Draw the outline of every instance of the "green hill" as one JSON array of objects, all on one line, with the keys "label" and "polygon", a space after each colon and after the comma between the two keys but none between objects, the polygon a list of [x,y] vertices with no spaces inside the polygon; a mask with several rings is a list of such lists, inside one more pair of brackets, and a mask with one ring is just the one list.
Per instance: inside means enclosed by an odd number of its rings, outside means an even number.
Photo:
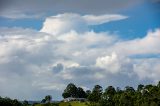
[{"label": "green hill", "polygon": [[61,106],[88,106],[86,104],[88,103],[84,102],[79,102],[73,101],[75,102],[62,102],[58,105]]},{"label": "green hill", "polygon": [[74,101],[72,102],[60,102],[60,103],[56,105],[57,104],[51,104],[53,103],[49,104],[38,104],[34,106],[87,106],[87,103],[85,102],[80,102]]}]

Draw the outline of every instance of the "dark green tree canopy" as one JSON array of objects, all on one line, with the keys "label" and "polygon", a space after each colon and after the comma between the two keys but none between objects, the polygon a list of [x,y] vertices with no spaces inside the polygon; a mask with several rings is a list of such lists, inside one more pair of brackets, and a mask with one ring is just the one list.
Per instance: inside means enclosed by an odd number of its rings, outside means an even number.
[{"label": "dark green tree canopy", "polygon": [[116,92],[115,88],[112,86],[108,86],[108,87],[105,91],[105,92],[107,95],[111,95],[111,96],[115,94]]},{"label": "dark green tree canopy", "polygon": [[71,97],[78,98],[86,98],[87,97],[86,92],[82,89],[84,88],[78,87],[77,89],[76,85],[72,84],[74,83],[69,83],[71,84],[68,84],[62,95],[64,99],[65,98]]},{"label": "dark green tree canopy", "polygon": [[93,102],[97,102],[100,101],[103,91],[103,88],[99,85],[95,85],[91,93],[88,97],[88,101],[89,100]]},{"label": "dark green tree canopy", "polygon": [[47,95],[46,97],[45,95],[45,101],[49,103],[51,102],[52,98],[52,96],[51,95]]},{"label": "dark green tree canopy", "polygon": [[77,87],[72,83],[71,83],[67,85],[66,89],[65,89],[63,94],[61,95],[65,98],[70,97],[77,97]]}]

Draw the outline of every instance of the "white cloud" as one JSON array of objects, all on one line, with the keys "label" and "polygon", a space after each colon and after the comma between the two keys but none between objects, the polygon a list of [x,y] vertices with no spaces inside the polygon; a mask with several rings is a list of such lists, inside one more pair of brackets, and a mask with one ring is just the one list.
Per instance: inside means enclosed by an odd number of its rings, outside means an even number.
[{"label": "white cloud", "polygon": [[[44,23],[44,25],[42,29],[47,26],[50,30],[45,29],[44,33],[29,29],[17,28],[0,28],[0,72],[0,86],[1,84],[0,92],[1,96],[8,96],[13,98],[26,99],[39,99],[43,98],[46,94],[53,94],[53,98],[61,98],[62,91],[67,84],[71,82],[75,83],[84,87],[85,88],[92,88],[95,84],[108,85],[116,85],[122,87],[126,86],[127,84],[134,85],[146,81],[155,81],[159,80],[159,59],[156,58],[151,60],[147,59],[141,59],[129,58],[134,54],[159,53],[160,48],[159,47],[159,30],[147,33],[146,37],[127,41],[122,41],[124,40],[118,38],[114,35],[107,32],[103,32],[97,33],[96,32],[87,30],[87,25],[82,16],[75,14],[62,14],[47,18],[49,21]],[[56,22],[62,23],[58,27],[53,25]],[[83,27],[84,23],[84,30],[79,31],[79,28]],[[52,32],[52,28],[57,31],[56,33]],[[23,87],[25,89],[20,89]]]},{"label": "white cloud", "polygon": [[66,13],[64,14],[60,14],[56,16],[54,16],[48,17],[45,21],[41,30],[41,32],[45,32],[48,33],[53,34],[53,35],[66,33],[73,30],[79,32],[83,32],[87,30],[88,29],[88,25],[96,25],[106,23],[112,21],[120,20],[128,18],[126,16],[118,15],[98,15],[100,16],[90,15],[80,16],[79,14],[71,13]]},{"label": "white cloud", "polygon": [[105,23],[112,21],[122,20],[128,18],[127,16],[117,15],[101,15],[97,16],[93,15],[87,15],[83,16],[84,19],[88,25],[97,25]]},{"label": "white cloud", "polygon": [[116,72],[120,71],[121,67],[119,60],[116,54],[114,53],[113,52],[111,56],[99,57],[97,58],[96,62],[96,66],[101,67],[99,68],[103,68],[110,71],[112,73],[118,73]]},{"label": "white cloud", "polygon": [[147,59],[135,60],[136,62],[135,61],[136,65],[135,63],[134,68],[135,73],[139,76],[140,79],[148,79],[146,78],[153,80],[154,82],[158,82],[160,80],[159,78],[160,72],[159,68],[160,70],[160,59],[158,58],[151,58]]},{"label": "white cloud", "polygon": [[159,47],[160,43],[160,30],[158,29],[154,30],[156,31],[149,31],[147,35],[143,38],[138,38],[133,40],[127,41],[117,42],[111,49],[110,47],[111,52],[113,50],[115,50],[116,53],[119,53],[123,55],[128,55],[143,54],[153,54],[160,53],[160,45]]},{"label": "white cloud", "polygon": [[86,23],[85,22],[81,16],[77,14],[67,13],[63,14],[60,14],[56,16],[52,16],[46,19],[43,25],[43,29],[42,27],[41,32],[45,32],[48,33],[53,34],[53,35],[66,33],[72,30],[81,31],[83,31],[87,29]]}]

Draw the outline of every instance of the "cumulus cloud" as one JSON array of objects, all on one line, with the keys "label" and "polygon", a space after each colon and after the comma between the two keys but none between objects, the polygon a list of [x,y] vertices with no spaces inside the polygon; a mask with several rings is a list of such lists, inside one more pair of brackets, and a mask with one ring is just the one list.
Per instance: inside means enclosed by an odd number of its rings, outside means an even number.
[{"label": "cumulus cloud", "polygon": [[[0,86],[1,84],[0,92],[1,96],[8,96],[13,98],[26,99],[42,99],[45,95],[50,94],[57,99],[61,99],[61,94],[66,85],[71,82],[75,83],[86,88],[92,88],[96,84],[100,84],[105,87],[107,85],[111,85],[123,87],[127,84],[133,86],[140,83],[155,82],[159,79],[159,59],[155,58],[151,59],[146,58],[140,59],[130,57],[135,54],[158,53],[160,49],[159,46],[159,30],[157,30],[150,32],[143,38],[135,39],[127,41],[124,41],[113,34],[106,32],[101,32],[97,33],[86,28],[88,25],[83,16],[76,14],[62,14],[60,15],[54,16],[47,18],[41,31],[37,31],[32,29],[14,28],[0,28],[0,73]],[[95,24],[103,22],[103,19],[100,18]],[[44,27],[47,27],[51,29],[44,31]],[[84,26],[84,30],[80,30],[78,29]],[[59,26],[53,25],[58,22]],[[53,29],[58,32],[52,32],[52,28]],[[23,87],[25,89],[20,89]]]},{"label": "cumulus cloud", "polygon": [[96,66],[103,68],[107,70],[107,69],[112,73],[117,73],[120,69],[121,66],[120,66],[118,57],[117,56],[114,52],[111,56],[99,57],[97,58],[96,62]]},{"label": "cumulus cloud", "polygon": [[52,16],[46,19],[46,20],[43,25],[43,28],[40,30],[43,32],[49,33],[54,35],[58,34],[65,33],[72,30],[81,31],[83,31],[87,29],[87,25],[86,27],[85,22],[81,16],[77,14],[65,13],[67,14],[60,14],[56,16]]},{"label": "cumulus cloud", "polygon": [[133,40],[118,42],[110,49],[113,50],[115,49],[115,52],[122,54],[123,52],[123,55],[129,55],[144,54],[153,54],[160,53],[160,38],[159,40],[160,34],[160,30],[158,29],[154,30],[156,31],[149,31],[147,35],[143,38],[138,38]]},{"label": "cumulus cloud", "polygon": [[134,64],[134,70],[136,74],[137,72],[137,76],[138,75],[140,79],[148,79],[146,78],[151,79],[156,83],[159,81],[160,70],[159,72],[160,64],[160,59],[158,58],[149,58],[147,59],[135,60],[136,62],[136,64]]},{"label": "cumulus cloud", "polygon": [[78,14],[70,13],[66,13],[64,14],[60,14],[56,16],[52,16],[46,19],[41,30],[43,32],[49,33],[55,35],[59,34],[66,33],[72,30],[80,32],[83,32],[87,30],[88,29],[88,25],[96,25],[118,20],[126,19],[128,17],[121,15],[98,15],[100,16],[90,15],[81,16]]}]

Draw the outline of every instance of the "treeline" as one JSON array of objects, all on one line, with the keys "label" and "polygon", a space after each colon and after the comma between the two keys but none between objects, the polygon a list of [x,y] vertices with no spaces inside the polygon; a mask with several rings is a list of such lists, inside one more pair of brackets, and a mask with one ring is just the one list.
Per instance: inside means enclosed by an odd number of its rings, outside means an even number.
[{"label": "treeline", "polygon": [[88,105],[93,106],[160,106],[160,80],[159,83],[156,85],[148,84],[150,85],[143,85],[141,84],[137,86],[137,89],[132,88],[134,87],[128,86],[126,86],[122,91],[119,87],[115,88],[113,86],[109,86],[105,89],[103,91],[103,88],[99,85],[95,85],[93,89],[91,90],[84,91],[82,88],[78,87],[77,87],[72,83],[68,84],[68,85],[62,94],[63,98],[73,97],[74,98],[84,98],[88,99],[89,103]]},{"label": "treeline", "polygon": [[26,101],[21,102],[16,99],[13,100],[7,97],[4,98],[0,97],[0,106],[29,106],[28,102]]},{"label": "treeline", "polygon": [[[120,87],[115,88],[112,86],[108,86],[107,88],[103,89],[102,86],[98,85],[95,85],[92,90],[90,90],[84,91],[84,89],[80,87],[78,87],[74,84],[72,83],[68,84],[66,88],[62,94],[63,98],[69,98],[67,97],[78,98],[85,98],[89,101],[85,103],[87,104],[85,105],[92,106],[160,106],[160,80],[159,83],[156,85],[148,84],[150,85],[141,85],[143,84],[138,85],[136,89],[130,86],[126,86],[123,90],[119,88]],[[0,97],[0,106],[31,106],[27,101],[25,101],[21,102],[16,99],[13,100],[9,98],[4,98]],[[61,102],[59,103],[51,103],[52,99],[52,97],[51,95],[47,95],[41,102],[41,104],[32,104],[32,106],[58,106]]]}]

